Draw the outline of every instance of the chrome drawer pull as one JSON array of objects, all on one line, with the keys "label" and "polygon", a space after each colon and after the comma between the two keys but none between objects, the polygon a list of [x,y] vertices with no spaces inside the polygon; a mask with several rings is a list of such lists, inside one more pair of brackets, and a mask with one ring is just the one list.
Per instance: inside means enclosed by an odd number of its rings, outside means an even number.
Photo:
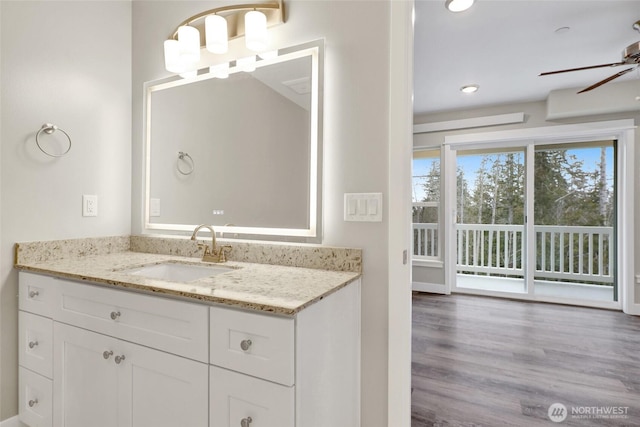
[{"label": "chrome drawer pull", "polygon": [[32,407],[38,404],[38,400],[37,398],[35,399],[29,400],[28,404],[30,408],[31,407]]},{"label": "chrome drawer pull", "polygon": [[29,295],[30,298],[36,298],[34,297],[39,296],[39,292],[34,290],[30,291],[28,295]]},{"label": "chrome drawer pull", "polygon": [[245,340],[242,340],[240,344],[240,346],[243,351],[248,351],[252,344],[252,341],[249,339]]},{"label": "chrome drawer pull", "polygon": [[125,356],[123,355],[121,356],[116,356],[115,358],[115,362],[116,364],[120,364],[121,362],[125,360]]},{"label": "chrome drawer pull", "polygon": [[30,341],[28,344],[29,348],[33,349],[35,347],[39,344],[38,341]]},{"label": "chrome drawer pull", "polygon": [[121,314],[119,311],[114,311],[110,313],[110,316],[112,320],[115,320],[119,318]]},{"label": "chrome drawer pull", "polygon": [[108,359],[113,355],[113,351],[104,351],[103,353],[103,357],[104,359]]},{"label": "chrome drawer pull", "polygon": [[241,424],[240,422],[241,427],[250,427],[250,423],[253,421],[251,417],[246,417],[241,420]]}]

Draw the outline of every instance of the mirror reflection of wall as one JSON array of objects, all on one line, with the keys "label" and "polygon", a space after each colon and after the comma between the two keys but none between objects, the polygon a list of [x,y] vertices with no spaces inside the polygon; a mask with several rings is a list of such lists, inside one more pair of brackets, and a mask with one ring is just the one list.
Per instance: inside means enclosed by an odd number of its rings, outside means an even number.
[{"label": "mirror reflection of wall", "polygon": [[[151,218],[152,222],[193,224],[204,223],[219,225],[231,223],[257,227],[308,228],[309,168],[309,111],[277,92],[251,74],[237,73],[224,80],[218,79],[205,80],[156,92],[152,98],[151,198],[160,199],[160,216]],[[187,152],[194,160],[193,174],[181,175],[176,166],[179,151]],[[310,63],[309,57],[296,60]]]},{"label": "mirror reflection of wall", "polygon": [[[239,72],[231,73],[227,79],[201,78],[192,81],[176,80],[147,83],[148,157],[148,229],[185,230],[194,225],[204,223],[216,226],[216,230],[224,231],[225,225],[233,223],[233,231],[248,227],[244,233],[253,236],[274,228],[274,235],[287,235],[316,237],[320,209],[317,183],[319,179],[318,156],[321,145],[319,119],[321,95],[318,74],[318,47],[303,54],[298,51],[271,61],[251,73]],[[250,228],[262,229],[254,233]]]}]

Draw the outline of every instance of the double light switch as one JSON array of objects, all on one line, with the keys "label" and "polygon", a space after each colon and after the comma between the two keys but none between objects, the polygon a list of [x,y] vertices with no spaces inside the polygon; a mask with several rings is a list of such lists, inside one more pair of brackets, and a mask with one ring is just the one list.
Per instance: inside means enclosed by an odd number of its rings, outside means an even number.
[{"label": "double light switch", "polygon": [[344,198],[344,221],[382,222],[382,193],[345,193]]}]

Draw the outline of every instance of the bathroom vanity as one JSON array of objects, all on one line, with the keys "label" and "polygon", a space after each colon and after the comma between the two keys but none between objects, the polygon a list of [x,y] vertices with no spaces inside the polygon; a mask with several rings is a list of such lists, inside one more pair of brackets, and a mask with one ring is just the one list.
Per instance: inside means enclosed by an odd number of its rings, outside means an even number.
[{"label": "bathroom vanity", "polygon": [[30,426],[143,426],[348,427],[360,425],[360,271],[337,271],[230,261],[227,269],[182,282],[173,277],[147,277],[150,267],[176,264],[190,272],[191,267],[209,268],[193,258],[128,251],[51,260],[16,259],[19,276],[19,346],[20,420]]}]

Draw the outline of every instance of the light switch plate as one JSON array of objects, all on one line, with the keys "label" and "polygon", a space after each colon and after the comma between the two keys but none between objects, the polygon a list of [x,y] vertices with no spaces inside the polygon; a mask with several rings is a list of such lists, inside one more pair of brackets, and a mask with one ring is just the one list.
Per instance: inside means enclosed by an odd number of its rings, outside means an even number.
[{"label": "light switch plate", "polygon": [[344,193],[344,220],[347,221],[374,222],[382,222],[382,193]]}]

